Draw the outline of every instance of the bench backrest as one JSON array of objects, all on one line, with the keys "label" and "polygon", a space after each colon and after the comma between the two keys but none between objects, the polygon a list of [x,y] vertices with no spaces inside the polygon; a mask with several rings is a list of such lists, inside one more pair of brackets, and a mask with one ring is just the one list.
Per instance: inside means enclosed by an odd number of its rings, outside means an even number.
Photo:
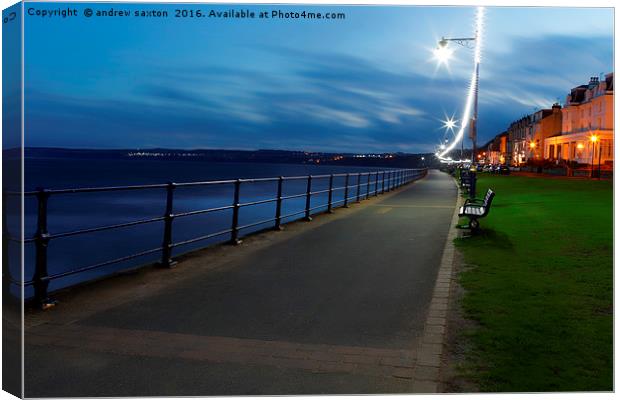
[{"label": "bench backrest", "polygon": [[490,189],[488,189],[483,201],[483,205],[486,207],[492,194],[494,194],[493,190],[489,188]]},{"label": "bench backrest", "polygon": [[486,216],[489,213],[493,199],[495,195],[495,192],[490,189],[489,189],[483,203],[484,211],[482,216]]}]

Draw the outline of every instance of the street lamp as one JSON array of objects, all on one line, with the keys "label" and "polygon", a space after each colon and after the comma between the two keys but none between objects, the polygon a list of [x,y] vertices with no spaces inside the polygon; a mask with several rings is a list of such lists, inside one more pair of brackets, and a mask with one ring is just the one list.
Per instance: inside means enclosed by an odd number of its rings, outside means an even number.
[{"label": "street lamp", "polygon": [[530,149],[530,153],[535,157],[533,158],[537,158],[537,154],[535,153],[536,145],[537,147],[536,142],[532,141],[530,141],[529,145]]},{"label": "street lamp", "polygon": [[[474,71],[471,80],[471,82],[460,128],[454,142],[437,154],[439,158],[445,157],[448,152],[452,150],[458,141],[463,139],[465,129],[469,120],[470,127],[470,137],[472,141],[472,151],[471,162],[475,163],[477,127],[478,107],[478,92],[479,70],[481,55],[483,25],[484,7],[478,7],[476,15],[476,28],[474,37],[448,38],[442,37],[434,51],[435,57],[440,64],[446,64],[453,52],[448,43],[453,42],[460,45],[474,50]],[[473,42],[474,46],[470,46]]]},{"label": "street lamp", "polygon": [[[597,141],[598,141],[598,137],[595,135],[591,135],[590,138],[591,143],[592,142],[591,147],[592,145],[591,166],[591,179],[593,176],[593,169],[594,163],[593,165],[594,157],[594,146]],[[599,165],[599,175],[600,173],[600,163]],[[599,158],[599,163],[600,161],[600,156]],[[599,148],[599,152],[600,154],[600,150]]]},{"label": "street lamp", "polygon": [[449,49],[447,39],[442,38],[442,40],[438,42],[438,47],[433,51],[434,57],[440,65],[445,64],[450,60],[454,51],[450,47]]}]

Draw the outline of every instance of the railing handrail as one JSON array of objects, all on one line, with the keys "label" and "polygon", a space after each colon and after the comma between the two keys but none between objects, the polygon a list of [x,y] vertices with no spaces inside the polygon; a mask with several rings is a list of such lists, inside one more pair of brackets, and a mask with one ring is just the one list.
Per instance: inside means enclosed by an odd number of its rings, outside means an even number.
[{"label": "railing handrail", "polygon": [[[3,224],[3,243],[6,251],[9,240],[25,243],[35,242],[35,271],[32,279],[24,282],[15,281],[7,272],[5,277],[9,282],[35,286],[35,300],[43,307],[51,301],[48,297],[47,289],[51,280],[88,271],[104,266],[125,261],[146,255],[161,252],[161,265],[169,267],[175,264],[171,253],[174,248],[219,236],[230,234],[229,242],[235,244],[240,243],[240,230],[265,224],[275,222],[274,229],[281,229],[282,219],[303,215],[309,222],[314,211],[323,208],[330,213],[339,203],[341,207],[348,207],[351,201],[358,202],[373,195],[377,196],[425,176],[427,171],[426,167],[411,169],[391,169],[361,172],[258,178],[241,178],[237,179],[137,185],[50,189],[41,188],[35,191],[19,192],[3,192],[4,195],[20,194],[37,197],[37,231],[33,237],[18,239],[11,237],[5,224]],[[142,189],[166,189],[166,208],[163,216],[154,217],[121,223],[54,233],[48,232],[48,201],[51,195],[102,192],[110,192]],[[163,244],[159,247],[54,274],[49,274],[47,270],[47,248],[50,241],[55,239],[151,223],[164,221]],[[229,205],[204,209],[173,213],[174,192],[179,188],[216,185],[234,184],[233,202]],[[232,223],[229,229],[173,243],[172,234],[173,222],[177,218],[209,213],[232,209]],[[277,196],[242,203],[239,195],[242,184],[278,182]],[[239,225],[239,212],[241,208],[276,202],[275,217],[266,220],[256,221],[243,225]],[[282,188],[283,181],[306,180],[306,190],[302,193],[284,196]],[[287,215],[282,215],[282,201],[303,197],[306,199],[304,209]],[[327,204],[311,206],[311,196],[328,193]],[[313,180],[329,179],[329,189],[313,189]],[[333,191],[344,190],[343,199],[333,200]],[[335,177],[345,177],[344,186],[334,186]],[[351,177],[357,177],[357,182],[351,182]],[[367,189],[361,193],[362,186]],[[353,187],[356,191],[351,193]]]},{"label": "railing handrail", "polygon": [[[52,189],[46,188],[21,192],[19,191],[5,191],[4,193],[10,195],[36,196],[42,190],[50,194],[66,194],[81,193],[134,190],[147,189],[159,189],[167,187],[168,183],[158,183],[156,184],[128,185],[120,186],[85,187]],[[238,180],[244,183],[278,181],[280,177],[268,177],[264,178],[244,178],[221,180],[179,182],[175,182],[175,187],[204,186],[226,184],[233,184]],[[347,175],[372,175],[378,173],[398,171],[423,171],[428,168],[411,168],[407,169],[391,169],[375,171],[345,173],[313,175],[282,176],[283,180],[297,180],[306,179],[310,176],[314,179],[328,178],[332,175],[335,177],[343,177]]]}]

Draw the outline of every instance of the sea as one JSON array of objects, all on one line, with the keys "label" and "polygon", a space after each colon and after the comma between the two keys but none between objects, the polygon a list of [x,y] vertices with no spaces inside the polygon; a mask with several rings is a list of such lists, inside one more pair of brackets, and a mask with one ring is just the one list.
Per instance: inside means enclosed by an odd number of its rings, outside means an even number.
[{"label": "sea", "polygon": [[[92,159],[45,157],[30,157],[25,160],[25,190],[120,186],[222,180],[334,174],[383,171],[387,168],[302,164],[241,163],[149,158],[113,159]],[[54,194],[48,200],[48,232],[54,234],[143,220],[164,215],[166,204],[166,190],[162,188],[105,192]],[[122,228],[52,239],[48,247],[48,273],[53,276],[152,249],[162,247],[164,222],[159,221]],[[234,184],[179,187],[174,190],[173,214],[227,206],[233,204]],[[232,209],[173,219],[172,238],[174,243],[230,229],[232,222]],[[161,259],[161,251],[129,260],[54,279],[50,282],[49,291],[55,290],[132,268],[157,262]],[[276,198],[277,182],[242,183],[240,193],[240,204]],[[276,202],[240,208],[239,226],[275,218]],[[37,227],[37,201],[32,195],[25,198],[25,238],[34,237]],[[212,238],[173,248],[173,257],[218,243],[230,241],[230,233]],[[26,243],[24,251],[24,280],[29,282],[34,277],[35,253],[34,243]],[[283,197],[306,193],[307,180],[284,180]],[[283,201],[282,216],[305,210],[305,196]],[[328,199],[327,193],[312,196],[311,207],[318,207],[313,213],[326,212]],[[273,227],[275,222],[271,221],[240,230],[240,237]],[[328,190],[329,178],[313,179],[312,191]],[[19,263],[9,263],[13,279],[20,279]],[[333,193],[334,203],[344,200],[344,190],[338,190]],[[345,186],[345,177],[334,177],[334,188]],[[362,176],[361,196],[366,193],[367,176]],[[10,243],[9,255],[19,251],[18,243]],[[302,218],[303,213],[283,219],[283,223]],[[25,287],[26,298],[33,295],[32,287]],[[356,178],[350,178],[350,185],[357,184]],[[15,230],[15,223],[9,223],[9,230]],[[350,190],[349,197],[356,194],[356,188]],[[17,285],[10,290],[16,292]]]}]

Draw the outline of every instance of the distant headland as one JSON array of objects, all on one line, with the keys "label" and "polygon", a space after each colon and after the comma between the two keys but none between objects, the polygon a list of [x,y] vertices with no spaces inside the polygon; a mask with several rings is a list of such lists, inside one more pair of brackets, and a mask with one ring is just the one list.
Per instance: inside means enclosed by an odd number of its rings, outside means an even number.
[{"label": "distant headland", "polygon": [[[43,158],[47,157],[58,158],[122,159],[151,160],[172,160],[222,162],[282,163],[293,164],[344,165],[360,166],[405,167],[411,168],[420,167],[432,167],[435,159],[432,153],[347,153],[318,152],[262,149],[258,150],[206,149],[135,148],[131,149],[85,149],[38,147],[25,147],[24,152],[26,158]],[[20,149],[9,149],[3,151],[3,157],[10,158],[20,157]]]}]

